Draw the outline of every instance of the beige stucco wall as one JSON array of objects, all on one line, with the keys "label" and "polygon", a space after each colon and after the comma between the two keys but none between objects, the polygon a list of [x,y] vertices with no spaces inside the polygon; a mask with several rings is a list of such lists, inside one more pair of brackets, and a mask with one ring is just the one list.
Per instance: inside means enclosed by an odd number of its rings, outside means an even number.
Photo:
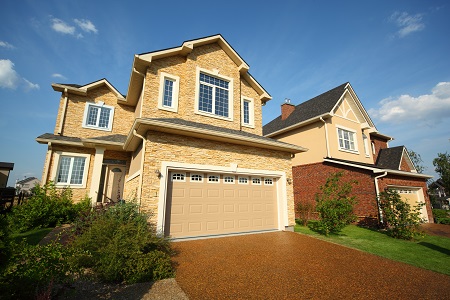
[{"label": "beige stucco wall", "polygon": [[[141,200],[142,210],[148,212],[153,212],[154,221],[156,221],[159,197],[160,181],[165,179],[159,179],[155,172],[161,168],[161,162],[165,161],[206,165],[221,166],[225,168],[229,168],[231,163],[236,163],[239,168],[279,171],[285,172],[287,178],[292,178],[292,171],[290,157],[290,153],[232,144],[227,143],[223,143],[195,138],[168,134],[150,131],[147,134],[147,139],[144,168],[143,186]],[[286,185],[287,192],[288,214],[289,225],[294,225],[294,211],[293,192],[292,185]]]},{"label": "beige stucco wall", "polygon": [[[68,97],[65,121],[63,126],[62,135],[75,137],[86,138],[118,134],[127,135],[129,132],[134,120],[134,108],[129,106],[122,105],[117,103],[117,97],[107,86],[103,85],[88,92],[87,96],[82,96],[73,94],[69,94]],[[88,101],[95,102],[103,101],[106,105],[114,107],[114,118],[112,127],[112,131],[106,131],[87,128],[83,128],[83,118],[87,100]],[[54,134],[58,134],[59,125],[63,110],[64,104],[64,95],[60,98],[60,103]]]},{"label": "beige stucco wall", "polygon": [[[182,56],[175,56],[153,60],[146,74],[143,102],[142,117],[153,118],[180,118],[191,121],[210,124],[216,126],[238,130],[242,130],[261,135],[262,133],[262,125],[261,102],[257,93],[248,83],[240,79],[240,74],[237,66],[222,49],[217,43],[194,48],[192,52],[186,57]],[[218,69],[218,75],[227,77],[233,79],[233,120],[230,121],[198,114],[195,113],[195,100],[197,67],[205,69],[211,72]],[[178,108],[178,112],[174,112],[158,109],[158,101],[160,82],[160,76],[161,72],[180,77],[179,87]],[[241,127],[241,95],[254,99],[255,103],[254,107],[255,113],[255,128],[245,128]]]}]

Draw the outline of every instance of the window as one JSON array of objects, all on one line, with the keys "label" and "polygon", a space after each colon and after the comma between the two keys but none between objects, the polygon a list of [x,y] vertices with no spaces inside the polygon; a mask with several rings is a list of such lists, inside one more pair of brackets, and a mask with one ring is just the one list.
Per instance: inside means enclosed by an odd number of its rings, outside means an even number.
[{"label": "window", "polygon": [[191,174],[190,181],[193,182],[203,182],[203,176],[199,174]]},{"label": "window", "polygon": [[239,177],[238,179],[238,183],[241,184],[248,184],[248,178],[246,177]]},{"label": "window", "polygon": [[257,185],[261,185],[261,178],[252,178],[252,184]]},{"label": "window", "polygon": [[235,180],[235,177],[233,176],[225,176],[224,179],[224,183],[233,184]]},{"label": "window", "polygon": [[160,82],[159,97],[158,108],[161,109],[170,111],[177,112],[178,108],[178,104],[179,82],[179,77],[164,72],[160,72]]},{"label": "window", "polygon": [[87,169],[89,165],[89,160],[90,156],[87,154],[79,154],[60,152],[56,152],[55,162],[57,160],[57,167],[54,171],[52,177],[55,181],[57,186],[85,187],[86,180],[87,174]]},{"label": "window", "polygon": [[264,180],[264,184],[267,185],[273,185],[273,179],[271,178],[265,178]]},{"label": "window", "polygon": [[196,94],[196,113],[202,114],[215,117],[229,120],[232,119],[233,113],[232,79],[219,75],[217,69],[211,74],[205,70],[197,69],[198,79]]},{"label": "window", "polygon": [[213,183],[219,183],[219,176],[217,175],[209,175],[208,178],[208,182]]},{"label": "window", "polygon": [[339,146],[340,149],[352,151],[356,152],[357,150],[355,142],[355,132],[350,131],[342,129],[343,128],[338,128],[338,132]]},{"label": "window", "polygon": [[114,112],[114,107],[105,105],[102,101],[97,103],[86,103],[85,111],[84,115],[83,126],[85,128],[89,128],[101,130],[112,131],[112,124]]},{"label": "window", "polygon": [[242,124],[245,126],[249,127],[253,127],[254,125],[254,110],[253,99],[249,98],[245,98],[243,97],[241,102],[242,108]]},{"label": "window", "polygon": [[185,174],[183,173],[173,173],[172,176],[172,181],[183,181],[184,183],[185,179]]},{"label": "window", "polygon": [[362,134],[363,138],[363,144],[366,158],[367,157],[371,156],[370,155],[368,145],[368,139],[367,137],[364,133]]}]

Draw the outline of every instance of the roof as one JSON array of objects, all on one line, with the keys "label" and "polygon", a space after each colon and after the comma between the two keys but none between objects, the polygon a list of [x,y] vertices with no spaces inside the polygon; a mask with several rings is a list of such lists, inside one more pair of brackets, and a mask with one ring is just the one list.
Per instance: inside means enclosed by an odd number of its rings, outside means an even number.
[{"label": "roof", "polygon": [[14,163],[4,162],[0,162],[0,169],[6,170],[5,169],[9,170],[13,170],[14,166]]},{"label": "roof", "polygon": [[55,91],[72,93],[75,94],[86,96],[88,91],[102,85],[106,85],[117,97],[117,99],[123,103],[125,103],[125,96],[118,91],[106,78],[105,78],[83,85],[76,84],[70,83],[53,83],[52,86]]},{"label": "roof", "polygon": [[34,180],[40,180],[35,177],[29,177],[27,178],[26,178],[22,180],[16,182],[16,184],[24,184]]},{"label": "roof", "polygon": [[284,120],[281,119],[281,115],[270,122],[263,126],[263,135],[267,135],[295,125],[327,114],[331,114],[336,104],[340,99],[349,83],[347,82],[311,99],[296,106],[294,111]]},{"label": "roof", "polygon": [[386,148],[380,149],[376,163],[376,166],[382,168],[398,170],[400,165],[403,154],[405,147],[403,146],[396,146],[398,147]]},{"label": "roof", "polygon": [[196,39],[190,40],[183,42],[181,46],[135,55],[132,67],[126,100],[128,105],[134,105],[138,102],[147,68],[149,67],[154,60],[177,55],[186,56],[190,54],[195,47],[216,43],[218,44],[237,66],[242,77],[257,91],[261,101],[264,102],[270,101],[271,97],[267,91],[258,83],[248,71],[250,67],[220,34],[219,34]]},{"label": "roof", "polygon": [[49,133],[45,133],[36,138],[37,143],[51,143],[84,147],[88,147],[93,148],[96,146],[103,146],[110,149],[122,149],[127,136],[118,134],[96,137],[88,138],[84,138],[64,136],[56,135]]},{"label": "roof", "polygon": [[386,172],[387,174],[411,177],[424,179],[428,179],[434,177],[429,175],[399,170],[398,167],[394,169],[386,168],[373,164],[369,164],[339,159],[333,158],[328,158],[328,157],[324,159],[324,163],[325,162],[348,166],[366,170],[371,171],[375,174],[378,174]]},{"label": "roof", "polygon": [[197,137],[204,139],[230,143],[248,145],[254,147],[271,149],[289,152],[290,153],[297,153],[307,151],[307,149],[299,146],[286,143],[262,136],[242,131],[219,127],[207,124],[199,123],[176,118],[137,118],[128,136],[124,146],[125,150],[133,151],[141,140],[133,134],[145,135],[148,130],[152,130],[181,135]]}]

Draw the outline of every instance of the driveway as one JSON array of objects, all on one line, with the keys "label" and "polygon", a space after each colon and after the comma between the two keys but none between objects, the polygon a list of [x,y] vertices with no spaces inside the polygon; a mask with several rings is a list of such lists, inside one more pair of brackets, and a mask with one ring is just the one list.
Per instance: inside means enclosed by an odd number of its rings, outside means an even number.
[{"label": "driveway", "polygon": [[445,275],[404,264],[292,232],[272,232],[266,233],[178,242],[174,243],[174,247],[178,254],[175,258],[177,265],[176,280],[190,299],[361,299],[450,299],[450,277]]}]

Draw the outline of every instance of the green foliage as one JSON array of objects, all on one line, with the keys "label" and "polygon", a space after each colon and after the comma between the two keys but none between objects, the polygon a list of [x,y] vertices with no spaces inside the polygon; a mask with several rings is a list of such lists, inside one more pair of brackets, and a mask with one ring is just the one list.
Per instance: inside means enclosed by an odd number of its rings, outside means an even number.
[{"label": "green foliage", "polygon": [[419,204],[413,207],[409,204],[401,199],[401,196],[394,190],[387,190],[380,193],[380,204],[383,211],[384,220],[388,235],[389,235],[395,238],[409,240],[422,235],[419,229],[419,225],[422,223],[420,210],[424,204]]},{"label": "green foliage", "polygon": [[420,155],[420,154],[417,153],[411,150],[409,150],[408,153],[411,160],[414,165],[417,172],[422,174],[425,169],[425,168],[423,165],[423,161]]},{"label": "green foliage", "polygon": [[2,268],[8,259],[10,255],[11,249],[10,245],[11,243],[10,231],[9,230],[8,221],[5,215],[0,215],[0,269]]},{"label": "green foliage", "polygon": [[450,154],[446,153],[438,153],[438,157],[433,160],[433,164],[435,167],[435,171],[440,174],[441,180],[442,180],[444,184],[444,188],[445,188],[447,192],[450,192]]},{"label": "green foliage", "polygon": [[433,214],[435,223],[440,224],[445,224],[450,225],[450,216],[449,211],[442,209],[433,209]]},{"label": "green foliage", "polygon": [[299,216],[299,217],[298,221],[300,225],[306,226],[311,218],[314,208],[312,203],[308,202],[304,203],[301,202],[297,203],[297,205],[296,210]]},{"label": "green foliage", "polygon": [[358,183],[355,181],[340,183],[340,179],[344,173],[338,172],[331,175],[326,181],[325,185],[320,187],[321,193],[316,194],[316,210],[318,213],[319,220],[314,222],[309,222],[308,225],[311,229],[325,235],[338,233],[346,226],[355,221],[357,218],[353,211],[353,207],[356,203],[354,196],[350,196],[352,189],[352,184]]},{"label": "green foliage", "polygon": [[69,189],[56,189],[55,185],[51,182],[41,187],[36,185],[34,195],[27,200],[21,205],[14,207],[8,216],[11,229],[16,232],[24,232],[34,228],[53,227],[61,224],[70,222],[74,220],[78,213],[86,204],[86,200],[81,202],[81,204],[74,205],[72,201],[72,191]]},{"label": "green foliage", "polygon": [[82,216],[82,220],[77,223],[75,236],[72,245],[79,255],[71,257],[75,264],[85,268],[90,268],[100,280],[108,282],[119,282],[134,283],[172,277],[174,273],[170,259],[171,249],[168,240],[157,235],[152,224],[147,222],[148,216],[138,212],[137,205],[130,203],[123,203],[105,209],[95,210],[88,214]]},{"label": "green foliage", "polygon": [[5,268],[2,269],[0,275],[0,295],[5,299],[32,299],[46,291],[51,290],[54,283],[62,283],[70,281],[72,277],[71,275],[78,274],[80,270],[69,263],[68,257],[71,257],[74,253],[56,241],[44,246],[37,245],[33,246],[23,241],[17,244],[13,242],[12,246],[14,250]]}]

